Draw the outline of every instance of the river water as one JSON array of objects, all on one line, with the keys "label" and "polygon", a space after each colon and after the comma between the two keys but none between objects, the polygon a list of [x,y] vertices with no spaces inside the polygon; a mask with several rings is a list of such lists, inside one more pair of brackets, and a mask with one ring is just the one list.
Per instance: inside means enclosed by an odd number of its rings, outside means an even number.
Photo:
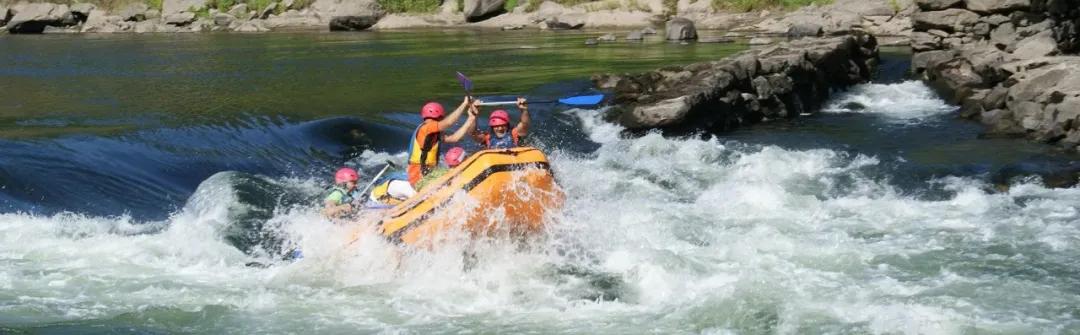
[{"label": "river water", "polygon": [[[595,110],[536,104],[533,144],[546,150],[568,200],[550,219],[544,234],[525,246],[498,240],[454,243],[435,250],[403,251],[373,236],[345,248],[346,229],[322,219],[314,207],[332,169],[347,163],[373,174],[386,159],[400,160],[418,105],[431,98],[453,105],[461,94],[452,72],[471,74],[478,94],[493,98],[522,93],[538,99],[589,92],[588,74],[604,71],[634,71],[721,57],[743,47],[729,44],[614,43],[587,48],[581,41],[597,33],[482,32],[457,30],[395,33],[130,36],[0,36],[0,333],[291,333],[878,334],[1080,334],[1080,189],[1049,189],[1031,174],[1073,168],[1077,157],[1020,140],[981,138],[979,126],[957,119],[953,110],[923,85],[902,79],[907,55],[889,53],[879,79],[839,94],[821,113],[800,119],[757,125],[726,134],[666,138],[656,134],[625,138]],[[280,254],[294,245],[304,249],[303,260],[280,262]]]}]

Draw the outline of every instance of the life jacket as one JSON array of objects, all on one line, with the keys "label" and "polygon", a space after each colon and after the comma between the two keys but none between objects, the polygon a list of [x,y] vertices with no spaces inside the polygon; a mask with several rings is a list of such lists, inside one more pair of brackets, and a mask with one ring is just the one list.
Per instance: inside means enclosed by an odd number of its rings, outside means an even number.
[{"label": "life jacket", "polygon": [[429,122],[438,122],[433,120],[425,120],[421,125],[416,128],[411,138],[409,149],[409,164],[420,165],[422,174],[427,174],[431,169],[437,165],[438,159],[439,146],[441,142],[441,132],[438,131],[425,134],[424,138],[417,138],[420,134],[420,130],[429,124]]},{"label": "life jacket", "polygon": [[510,149],[518,146],[519,140],[516,132],[512,129],[503,136],[501,138],[493,133],[489,133],[485,135],[485,145],[487,149]]},{"label": "life jacket", "polygon": [[352,203],[354,199],[352,194],[345,189],[339,186],[334,186],[328,194],[328,197],[336,192],[341,192],[342,196],[339,201],[336,205],[348,204]]}]

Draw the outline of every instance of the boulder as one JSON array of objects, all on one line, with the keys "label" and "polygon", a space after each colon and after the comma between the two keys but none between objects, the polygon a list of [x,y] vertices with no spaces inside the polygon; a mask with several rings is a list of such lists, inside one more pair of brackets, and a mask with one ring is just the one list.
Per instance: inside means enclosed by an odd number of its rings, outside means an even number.
[{"label": "boulder", "polygon": [[520,30],[525,28],[525,25],[521,24],[517,24],[513,25],[504,25],[501,29],[501,30],[506,31],[516,30]]},{"label": "boulder", "polygon": [[237,20],[236,17],[226,13],[218,13],[213,15],[212,19],[215,26],[225,28],[230,26],[233,22]]},{"label": "boulder", "polygon": [[963,0],[967,9],[975,12],[987,14],[994,13],[1005,13],[1020,10],[1027,10],[1031,5],[1030,0]]},{"label": "boulder", "polygon": [[927,69],[949,61],[956,57],[956,52],[951,50],[936,50],[932,51],[920,52],[914,54],[912,57],[912,62],[911,66],[913,71],[916,73],[921,73]]},{"label": "boulder", "polygon": [[188,12],[183,12],[179,13],[170,14],[165,16],[162,21],[166,24],[177,26],[185,26],[193,22],[195,22],[196,16],[194,13]]},{"label": "boulder", "polygon": [[158,27],[158,22],[154,22],[157,20],[146,20],[140,21],[134,23],[132,30],[136,33],[151,33],[158,32],[157,25]]},{"label": "boulder", "polygon": [[464,0],[463,14],[467,22],[477,22],[482,21],[494,16],[504,13],[505,0]]},{"label": "boulder", "polygon": [[1012,23],[1006,22],[991,31],[990,36],[990,42],[1002,50],[1010,51],[1014,49],[1017,41],[1016,38],[1016,31]]},{"label": "boulder", "polygon": [[262,22],[258,21],[245,21],[233,29],[233,31],[240,32],[265,32],[270,30],[264,26]]},{"label": "boulder", "polygon": [[373,16],[337,16],[332,18],[329,24],[329,29],[332,31],[355,31],[364,30],[369,28],[379,21],[379,17]]},{"label": "boulder", "polygon": [[[107,13],[103,10],[96,9],[91,11],[88,15],[87,20],[83,24],[81,31],[85,33],[90,32],[102,32],[105,28],[106,25],[112,25],[108,17]],[[114,19],[119,20],[119,18],[117,17]]]},{"label": "boulder", "polygon": [[277,2],[270,2],[269,4],[258,13],[257,18],[265,20],[266,19],[275,12],[275,11],[279,5]]},{"label": "boulder", "polygon": [[163,17],[173,14],[184,12],[196,12],[206,7],[206,0],[163,0],[161,13]]},{"label": "boulder", "polygon": [[[385,13],[379,4],[374,0],[316,0],[310,7],[320,16],[325,18],[357,16],[362,17],[370,17],[381,18]],[[293,17],[304,16],[302,13],[296,12],[291,10],[282,15],[286,15],[290,12],[294,12]]]},{"label": "boulder", "polygon": [[891,2],[896,1],[882,0],[838,0],[825,10],[830,12],[839,11],[845,11],[864,16],[892,16],[896,13]]},{"label": "boulder", "polygon": [[248,8],[247,4],[241,3],[233,6],[226,12],[234,17],[242,19],[248,19]]},{"label": "boulder", "polygon": [[1010,19],[1006,16],[998,14],[987,16],[983,16],[979,21],[984,22],[992,26],[997,26],[1010,21]]},{"label": "boulder", "polygon": [[685,18],[676,17],[666,23],[665,31],[667,40],[696,40],[698,37],[693,21]]},{"label": "boulder", "polygon": [[69,19],[71,15],[68,6],[48,3],[34,3],[23,6],[18,11],[7,23],[6,29],[11,33],[42,33],[46,26],[59,26]]},{"label": "boulder", "polygon": [[950,8],[955,7],[961,4],[965,0],[916,0],[916,5],[921,9],[929,11],[937,10],[941,10]]},{"label": "boulder", "polygon": [[823,27],[819,24],[815,23],[798,23],[800,24],[795,24],[790,27],[787,32],[787,36],[790,38],[813,37],[821,37],[824,33]]},{"label": "boulder", "polygon": [[1016,45],[1016,50],[1012,53],[1016,56],[1023,59],[1028,59],[1045,56],[1053,55],[1058,53],[1057,42],[1054,40],[1052,31],[1044,31],[1019,41]]},{"label": "boulder", "polygon": [[913,51],[920,52],[941,49],[941,38],[932,34],[924,32],[913,32],[911,35],[911,46]]},{"label": "boulder", "polygon": [[9,8],[5,4],[1,3],[0,3],[0,26],[5,26],[8,21],[11,17]]},{"label": "boulder", "polygon": [[639,31],[644,35],[653,35],[657,34],[657,30],[652,27],[646,27],[644,28],[643,28]]},{"label": "boulder", "polygon": [[609,33],[601,36],[597,38],[597,41],[604,42],[611,42],[616,41],[617,37],[613,34]]},{"label": "boulder", "polygon": [[70,6],[70,11],[76,21],[81,22],[85,22],[89,16],[90,12],[97,8],[95,5],[88,3],[77,3]]},{"label": "boulder", "polygon": [[951,8],[942,11],[920,12],[915,13],[912,17],[913,25],[916,30],[921,30],[938,29],[950,32],[962,31],[969,26],[973,26],[980,18],[978,14],[964,9]]},{"label": "boulder", "polygon": [[541,29],[562,30],[579,29],[583,27],[585,23],[583,17],[575,15],[566,15],[560,18],[552,18],[541,22],[540,27]]},{"label": "boulder", "polygon": [[137,3],[132,3],[124,7],[119,11],[117,15],[121,17],[125,21],[132,21],[136,22],[146,20],[147,18],[147,12],[151,9],[144,3],[139,2]]},{"label": "boulder", "polygon": [[630,41],[640,41],[644,39],[643,33],[640,31],[630,31],[625,38],[625,40]]}]

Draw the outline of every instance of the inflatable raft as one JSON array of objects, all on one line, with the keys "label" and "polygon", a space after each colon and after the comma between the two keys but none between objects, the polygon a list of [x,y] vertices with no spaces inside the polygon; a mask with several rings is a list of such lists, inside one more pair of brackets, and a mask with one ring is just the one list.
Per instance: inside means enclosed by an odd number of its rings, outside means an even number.
[{"label": "inflatable raft", "polygon": [[564,196],[555,182],[546,157],[540,150],[528,146],[506,150],[486,150],[475,153],[449,172],[431,183],[417,195],[389,209],[379,223],[379,232],[391,242],[409,245],[426,244],[450,237],[454,232],[463,232],[474,235],[508,234],[517,236],[530,234],[541,229],[546,211],[561,206]]}]

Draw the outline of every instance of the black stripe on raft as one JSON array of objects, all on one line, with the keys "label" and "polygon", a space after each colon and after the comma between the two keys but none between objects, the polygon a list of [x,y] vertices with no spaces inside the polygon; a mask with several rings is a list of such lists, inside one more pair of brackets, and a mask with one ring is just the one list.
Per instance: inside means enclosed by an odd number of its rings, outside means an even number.
[{"label": "black stripe on raft", "polygon": [[[531,162],[527,163],[520,163],[493,165],[478,175],[462,187],[464,191],[468,192],[480,184],[489,177],[495,173],[516,171],[531,169],[545,170],[550,171],[550,165],[546,162]],[[453,198],[447,198],[437,205],[433,207],[423,214],[403,227],[399,229],[386,238],[391,242],[397,244],[401,244],[403,235],[418,227],[431,216],[435,214],[435,211],[446,205]]]}]

